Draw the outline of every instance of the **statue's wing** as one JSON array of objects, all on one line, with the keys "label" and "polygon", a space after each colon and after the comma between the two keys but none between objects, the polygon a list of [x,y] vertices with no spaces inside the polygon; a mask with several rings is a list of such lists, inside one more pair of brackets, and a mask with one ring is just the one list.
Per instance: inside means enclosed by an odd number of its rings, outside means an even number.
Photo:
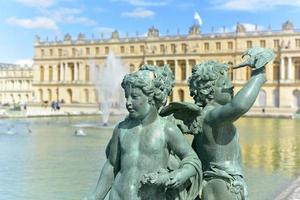
[{"label": "statue's wing", "polygon": [[160,113],[161,116],[166,118],[176,124],[181,130],[184,134],[196,134],[191,130],[191,126],[194,121],[200,116],[201,110],[198,106],[192,103],[182,102],[175,102],[171,103],[162,109]]}]

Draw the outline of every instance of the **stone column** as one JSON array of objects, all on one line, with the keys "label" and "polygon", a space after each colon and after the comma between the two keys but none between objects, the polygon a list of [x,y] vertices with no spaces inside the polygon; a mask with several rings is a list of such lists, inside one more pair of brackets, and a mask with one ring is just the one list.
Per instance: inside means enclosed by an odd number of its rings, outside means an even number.
[{"label": "stone column", "polygon": [[64,81],[67,81],[65,82],[69,81],[69,68],[68,63],[65,63],[64,66],[65,66],[64,69],[65,70],[64,73]]},{"label": "stone column", "polygon": [[69,65],[69,63],[65,63],[65,81],[70,81],[71,79],[71,71]]},{"label": "stone column", "polygon": [[188,59],[185,60],[186,64],[185,71],[186,76],[186,80],[188,80],[190,74],[190,70],[189,61]]},{"label": "stone column", "polygon": [[44,81],[49,82],[49,65],[45,65],[44,68]]},{"label": "stone column", "polygon": [[292,68],[293,70],[292,61],[292,57],[288,57],[288,80],[291,81],[292,81],[293,77],[293,71]]},{"label": "stone column", "polygon": [[78,79],[78,64],[76,61],[74,64],[74,80],[77,81]]},{"label": "stone column", "polygon": [[53,74],[53,81],[56,82],[58,81],[58,68],[57,64],[54,64],[53,67],[52,76]]},{"label": "stone column", "polygon": [[63,71],[63,67],[64,69],[63,65],[64,65],[61,61],[60,66],[60,81],[63,81],[63,76],[64,78]]},{"label": "stone column", "polygon": [[280,64],[280,78],[281,80],[285,80],[285,60],[282,56]]},{"label": "stone column", "polygon": [[78,79],[81,83],[84,79],[84,74],[83,63],[81,62],[79,62],[79,74]]},{"label": "stone column", "polygon": [[178,76],[177,78],[178,74],[178,60],[174,60],[174,73],[175,81],[178,80]]}]

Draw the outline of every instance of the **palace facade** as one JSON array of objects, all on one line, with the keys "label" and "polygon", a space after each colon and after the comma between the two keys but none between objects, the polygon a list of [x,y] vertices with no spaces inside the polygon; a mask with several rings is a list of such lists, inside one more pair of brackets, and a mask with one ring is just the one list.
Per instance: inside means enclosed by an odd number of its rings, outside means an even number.
[{"label": "palace facade", "polygon": [[26,103],[32,101],[33,101],[33,96],[32,81],[33,79],[32,68],[27,66],[23,66],[11,64],[0,63],[0,103],[3,104]]},{"label": "palace facade", "polygon": [[199,25],[192,25],[187,35],[160,35],[159,30],[153,27],[148,30],[147,36],[128,37],[120,38],[117,30],[113,32],[110,39],[86,39],[82,33],[74,40],[68,33],[62,41],[41,41],[39,37],[36,38],[33,72],[33,87],[38,102],[62,99],[68,104],[97,104],[99,97],[91,79],[92,68],[103,68],[107,56],[110,51],[120,57],[125,65],[132,71],[136,70],[144,63],[161,66],[168,63],[174,73],[176,83],[170,101],[192,101],[189,92],[187,81],[193,66],[204,61],[212,59],[229,64],[230,68],[229,75],[234,84],[236,92],[243,86],[250,77],[250,70],[246,68],[232,70],[232,66],[241,63],[241,56],[246,49],[255,46],[274,49],[277,55],[273,62],[267,68],[267,82],[261,90],[255,106],[261,108],[279,108],[294,111],[300,107],[300,31],[295,29],[292,23],[288,21],[282,25],[282,29],[278,31],[268,30],[247,32],[243,24],[238,24],[235,33],[216,33],[202,34]]}]

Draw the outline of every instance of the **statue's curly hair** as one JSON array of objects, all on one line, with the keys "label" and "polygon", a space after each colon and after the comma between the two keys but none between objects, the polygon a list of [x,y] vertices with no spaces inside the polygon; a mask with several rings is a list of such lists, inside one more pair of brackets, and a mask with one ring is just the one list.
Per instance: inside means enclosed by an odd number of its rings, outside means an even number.
[{"label": "statue's curly hair", "polygon": [[190,96],[192,96],[194,100],[197,105],[203,108],[207,103],[213,99],[214,90],[213,87],[218,79],[220,75],[222,75],[227,74],[228,70],[228,65],[226,64],[220,63],[217,61],[209,60],[211,61],[206,61],[202,63],[195,65],[192,70],[192,76],[189,78],[188,83],[190,91]]},{"label": "statue's curly hair", "polygon": [[125,89],[129,85],[140,88],[143,92],[143,93],[149,97],[149,102],[154,105],[155,105],[157,109],[161,108],[163,106],[167,103],[167,97],[171,94],[174,83],[174,77],[171,70],[167,65],[160,67],[144,64],[146,65],[142,65],[138,71],[130,74],[127,74],[124,78],[121,85]]}]

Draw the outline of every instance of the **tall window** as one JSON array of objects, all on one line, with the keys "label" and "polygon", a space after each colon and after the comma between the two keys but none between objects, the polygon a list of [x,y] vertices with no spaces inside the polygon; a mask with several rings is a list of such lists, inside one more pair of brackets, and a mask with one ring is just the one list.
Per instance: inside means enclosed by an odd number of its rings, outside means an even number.
[{"label": "tall window", "polygon": [[96,55],[99,55],[100,54],[100,50],[99,47],[96,47],[95,49]]},{"label": "tall window", "polygon": [[53,56],[53,49],[49,49],[49,55],[52,56]]},{"label": "tall window", "polygon": [[176,45],[175,44],[171,44],[171,51],[172,53],[176,53]]},{"label": "tall window", "polygon": [[85,76],[85,80],[88,81],[89,81],[90,77],[89,70],[89,65],[86,65]]},{"label": "tall window", "polygon": [[140,52],[143,53],[144,53],[144,45],[141,45],[140,48]]},{"label": "tall window", "polygon": [[40,66],[40,81],[44,81],[44,66]]},{"label": "tall window", "polygon": [[45,56],[45,52],[44,49],[41,49],[41,55],[42,57]]},{"label": "tall window", "polygon": [[109,52],[109,47],[105,47],[105,54],[108,54]]},{"label": "tall window", "polygon": [[60,70],[61,66],[60,68],[61,65],[58,65],[57,70],[57,75],[58,81],[61,81],[61,76],[60,78],[61,71]]},{"label": "tall window", "polygon": [[252,48],[252,41],[248,40],[246,43],[247,48]]},{"label": "tall window", "polygon": [[120,52],[123,53],[125,53],[125,47],[123,46],[120,47]]},{"label": "tall window", "polygon": [[205,43],[204,44],[204,49],[205,51],[209,51],[209,43],[207,42]]},{"label": "tall window", "polygon": [[160,51],[161,53],[165,53],[165,47],[162,43],[160,46]]},{"label": "tall window", "polygon": [[86,55],[90,55],[90,48],[86,48]]},{"label": "tall window", "polygon": [[181,46],[181,48],[182,52],[187,53],[187,44],[183,43]]},{"label": "tall window", "polygon": [[62,49],[58,49],[58,54],[60,58],[62,55]]},{"label": "tall window", "polygon": [[274,41],[274,48],[278,48],[279,46],[279,40],[277,39],[275,40]]},{"label": "tall window", "polygon": [[231,50],[233,49],[233,42],[229,41],[228,44],[228,49]]},{"label": "tall window", "polygon": [[296,39],[295,44],[296,42],[296,48],[300,48],[300,39]]},{"label": "tall window", "polygon": [[260,47],[265,48],[266,46],[266,41],[264,40],[260,40]]},{"label": "tall window", "polygon": [[130,46],[130,53],[134,53],[134,46]]},{"label": "tall window", "polygon": [[47,75],[49,75],[48,79],[50,80],[48,81],[53,81],[53,67],[51,66],[49,66],[49,74]]},{"label": "tall window", "polygon": [[221,42],[216,42],[216,50],[220,51],[221,49]]}]

